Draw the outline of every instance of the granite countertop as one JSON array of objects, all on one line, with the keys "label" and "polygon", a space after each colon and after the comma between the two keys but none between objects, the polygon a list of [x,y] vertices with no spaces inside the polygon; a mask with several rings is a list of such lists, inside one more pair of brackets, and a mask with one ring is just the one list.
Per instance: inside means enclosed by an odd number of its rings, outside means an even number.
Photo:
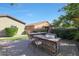
[{"label": "granite countertop", "polygon": [[34,37],[36,37],[46,40],[52,41],[56,42],[60,40],[60,38],[57,38],[47,37],[44,35],[34,35]]}]

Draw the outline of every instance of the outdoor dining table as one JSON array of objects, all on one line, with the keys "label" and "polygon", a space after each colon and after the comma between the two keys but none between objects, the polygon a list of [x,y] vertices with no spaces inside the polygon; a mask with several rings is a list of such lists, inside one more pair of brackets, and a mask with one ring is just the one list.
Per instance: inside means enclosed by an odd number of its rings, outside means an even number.
[{"label": "outdoor dining table", "polygon": [[57,38],[47,37],[44,35],[34,35],[33,38],[34,38],[33,42],[38,46],[43,48],[47,51],[52,55],[54,53],[58,53],[59,51],[58,52],[59,48],[59,44],[60,38]]}]

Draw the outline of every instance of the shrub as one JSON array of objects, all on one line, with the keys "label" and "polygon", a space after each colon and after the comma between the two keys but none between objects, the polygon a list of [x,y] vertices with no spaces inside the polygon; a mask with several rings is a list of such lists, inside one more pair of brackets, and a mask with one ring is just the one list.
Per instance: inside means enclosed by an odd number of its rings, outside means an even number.
[{"label": "shrub", "polygon": [[57,36],[63,39],[74,40],[79,41],[79,30],[77,29],[56,29],[51,31],[56,34],[57,34]]},{"label": "shrub", "polygon": [[6,36],[11,37],[15,35],[17,33],[18,29],[17,27],[11,27],[9,28],[5,28],[5,32]]},{"label": "shrub", "polygon": [[76,31],[74,38],[74,40],[79,41],[79,31]]}]

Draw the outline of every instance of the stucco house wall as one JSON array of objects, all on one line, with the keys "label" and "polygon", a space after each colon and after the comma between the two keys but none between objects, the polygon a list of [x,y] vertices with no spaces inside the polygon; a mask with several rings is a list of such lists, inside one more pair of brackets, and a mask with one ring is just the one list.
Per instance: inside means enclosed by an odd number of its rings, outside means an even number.
[{"label": "stucco house wall", "polygon": [[24,30],[25,26],[25,24],[23,24],[17,21],[13,20],[13,19],[6,16],[4,17],[0,17],[0,36],[5,36],[5,34],[4,30],[6,27],[17,26],[18,27],[18,31],[16,35],[21,35]]},{"label": "stucco house wall", "polygon": [[45,22],[35,25],[34,29],[40,29],[40,28],[49,26],[49,23],[48,22]]},{"label": "stucco house wall", "polygon": [[32,24],[26,25],[25,28],[26,31],[31,32],[34,30],[43,28],[44,27],[49,27],[50,25],[48,21],[42,21],[44,22],[40,22]]}]

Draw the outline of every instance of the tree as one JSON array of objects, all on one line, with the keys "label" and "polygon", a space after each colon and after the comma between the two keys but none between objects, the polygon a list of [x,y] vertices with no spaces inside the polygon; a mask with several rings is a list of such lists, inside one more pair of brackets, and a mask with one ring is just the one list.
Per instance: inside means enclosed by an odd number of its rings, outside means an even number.
[{"label": "tree", "polygon": [[73,27],[74,25],[73,26],[73,21],[72,20],[68,20],[66,17],[66,16],[61,15],[56,21],[55,19],[53,23],[55,28],[56,27],[62,28],[63,27],[64,28],[69,27]]},{"label": "tree", "polygon": [[63,27],[71,27],[71,26],[75,27],[79,27],[79,3],[74,4],[76,3],[70,3],[68,4],[61,9],[60,11],[62,11],[66,14],[65,15],[61,15],[55,23],[56,24],[54,25],[59,24],[59,27],[61,25]]},{"label": "tree", "polygon": [[65,15],[71,15],[68,17],[73,16],[79,16],[79,3],[72,3],[68,4],[61,9],[67,14]]},{"label": "tree", "polygon": [[72,3],[68,4],[61,9],[67,14],[65,14],[66,20],[70,20],[73,21],[75,26],[78,27],[79,25],[79,3]]}]

